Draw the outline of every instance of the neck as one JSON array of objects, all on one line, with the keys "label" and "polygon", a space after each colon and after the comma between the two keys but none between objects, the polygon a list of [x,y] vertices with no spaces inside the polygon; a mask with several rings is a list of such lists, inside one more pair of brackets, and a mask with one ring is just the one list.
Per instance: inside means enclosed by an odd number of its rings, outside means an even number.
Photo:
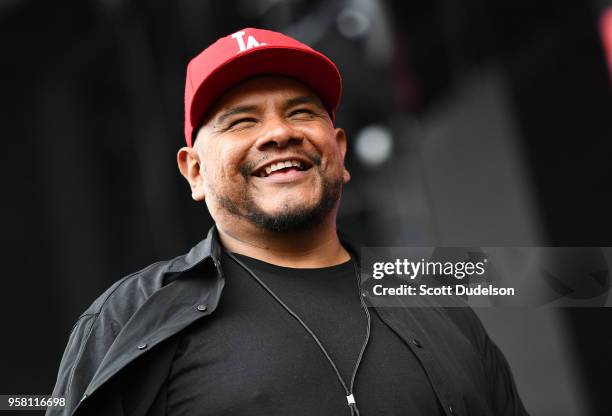
[{"label": "neck", "polygon": [[239,228],[217,224],[220,240],[226,250],[254,258],[269,263],[281,266],[295,268],[314,268],[327,267],[343,263],[349,260],[350,256],[341,244],[336,231],[335,217],[307,230],[297,232],[279,233],[270,232],[253,227]]}]

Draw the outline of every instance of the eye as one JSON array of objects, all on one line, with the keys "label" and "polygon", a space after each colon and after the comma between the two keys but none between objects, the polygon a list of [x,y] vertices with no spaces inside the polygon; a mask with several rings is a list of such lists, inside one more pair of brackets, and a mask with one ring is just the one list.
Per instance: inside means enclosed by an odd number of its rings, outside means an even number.
[{"label": "eye", "polygon": [[257,120],[255,118],[249,117],[242,117],[244,118],[240,118],[233,121],[229,124],[228,128],[231,128],[239,126],[241,127],[245,126],[249,123],[255,123]]},{"label": "eye", "polygon": [[290,117],[304,115],[313,115],[314,113],[311,109],[305,108],[297,108],[299,109],[292,110],[289,114]]}]

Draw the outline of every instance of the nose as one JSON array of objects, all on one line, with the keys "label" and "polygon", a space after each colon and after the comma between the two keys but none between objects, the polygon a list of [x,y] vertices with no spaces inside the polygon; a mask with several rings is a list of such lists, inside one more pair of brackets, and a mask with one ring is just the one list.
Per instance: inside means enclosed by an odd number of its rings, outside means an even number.
[{"label": "nose", "polygon": [[263,127],[263,132],[256,141],[255,146],[258,150],[265,150],[274,147],[283,148],[292,145],[300,144],[304,139],[304,135],[294,128],[280,117],[276,117],[273,119],[267,121]]}]

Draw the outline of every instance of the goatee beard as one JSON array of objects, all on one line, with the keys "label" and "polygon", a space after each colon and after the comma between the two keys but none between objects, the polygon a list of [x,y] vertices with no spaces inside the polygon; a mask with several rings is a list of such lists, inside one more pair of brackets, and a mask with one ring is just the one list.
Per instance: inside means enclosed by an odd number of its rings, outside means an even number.
[{"label": "goatee beard", "polygon": [[278,233],[284,233],[304,231],[323,222],[338,203],[342,190],[342,179],[331,180],[321,175],[322,179],[322,193],[319,203],[312,207],[299,207],[290,210],[287,205],[283,212],[275,214],[269,214],[263,211],[252,199],[246,195],[242,199],[243,203],[240,207],[232,200],[223,196],[217,195],[217,199],[220,205],[229,212],[235,215],[246,219],[253,224],[266,231]]}]

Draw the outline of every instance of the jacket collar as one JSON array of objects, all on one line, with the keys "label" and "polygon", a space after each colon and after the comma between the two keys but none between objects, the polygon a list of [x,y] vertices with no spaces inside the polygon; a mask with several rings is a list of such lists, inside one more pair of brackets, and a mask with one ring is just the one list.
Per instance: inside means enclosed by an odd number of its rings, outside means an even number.
[{"label": "jacket collar", "polygon": [[219,264],[222,251],[221,245],[219,240],[218,231],[215,224],[210,229],[205,239],[201,241],[186,254],[175,258],[167,265],[167,273],[183,273],[192,269],[210,257],[217,266]]},{"label": "jacket collar", "polygon": [[[167,273],[183,273],[189,271],[203,262],[208,258],[211,258],[217,268],[221,260],[222,249],[216,224],[209,229],[207,237],[194,246],[187,254],[177,257],[170,262],[167,267]],[[357,248],[347,240],[346,236],[339,232],[338,235],[341,243],[358,262],[360,256]]]}]

